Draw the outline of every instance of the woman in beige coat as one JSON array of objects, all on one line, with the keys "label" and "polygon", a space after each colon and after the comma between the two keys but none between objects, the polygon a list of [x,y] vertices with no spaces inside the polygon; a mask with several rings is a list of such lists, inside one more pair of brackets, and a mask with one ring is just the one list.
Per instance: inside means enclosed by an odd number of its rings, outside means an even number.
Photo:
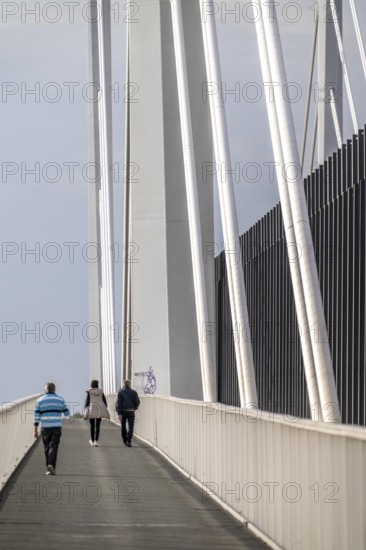
[{"label": "woman in beige coat", "polygon": [[91,388],[87,392],[85,404],[85,418],[89,419],[91,439],[88,441],[91,446],[97,447],[100,432],[101,418],[110,419],[110,415],[107,406],[107,402],[103,390],[99,388],[99,384],[98,380],[91,380]]}]

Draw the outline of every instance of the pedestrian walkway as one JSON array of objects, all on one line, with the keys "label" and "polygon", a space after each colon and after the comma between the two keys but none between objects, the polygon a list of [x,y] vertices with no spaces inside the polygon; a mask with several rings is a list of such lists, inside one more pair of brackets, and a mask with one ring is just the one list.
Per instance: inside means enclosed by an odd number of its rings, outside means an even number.
[{"label": "pedestrian walkway", "polygon": [[83,420],[64,421],[57,468],[57,476],[46,476],[42,441],[38,442],[15,472],[1,495],[0,510],[0,548],[7,550],[79,550],[82,544],[87,544],[88,550],[131,549],[161,549],[264,550],[269,548],[253,535],[212,500],[203,496],[199,488],[187,479],[150,447],[135,438],[131,449],[122,444],[119,429],[111,423],[103,422],[99,448],[92,448],[88,442],[89,436],[88,423]]}]

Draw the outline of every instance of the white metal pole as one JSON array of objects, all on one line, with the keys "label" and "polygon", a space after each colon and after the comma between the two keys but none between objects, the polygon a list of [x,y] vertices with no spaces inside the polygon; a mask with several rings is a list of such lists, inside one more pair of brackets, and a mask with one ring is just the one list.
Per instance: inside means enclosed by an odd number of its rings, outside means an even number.
[{"label": "white metal pole", "polygon": [[360,29],[358,17],[354,0],[350,0],[350,5],[355,28],[356,35],[362,63],[365,78],[366,80],[366,58],[361,31]]},{"label": "white metal pole", "polygon": [[[234,330],[234,339],[238,327],[237,314],[235,303],[232,301],[234,296],[233,283],[232,277],[229,275],[227,265],[226,268],[226,276],[228,287],[233,330]],[[250,401],[245,398],[245,388],[244,379],[241,373],[242,373],[241,361],[242,361],[239,349],[234,342],[236,357],[240,396],[242,396],[241,401],[241,406]],[[217,134],[216,123],[216,118],[211,116],[211,120],[213,132],[215,156],[215,160],[219,159],[218,140],[214,138]],[[223,235],[227,235],[227,226],[225,209],[221,208],[220,215],[221,213],[221,220],[223,228]],[[206,69],[208,82],[213,82],[211,71],[210,59],[206,58]],[[203,29],[203,38],[205,47],[207,47],[207,43],[206,26]]]},{"label": "white metal pole", "polygon": [[[99,257],[96,262],[89,262],[89,320],[97,326],[100,333],[101,329],[101,262]],[[98,47],[97,8],[93,0],[89,0],[89,4],[91,22],[89,24],[89,66],[90,82],[99,83],[99,62]],[[100,221],[99,198],[99,181],[96,176],[94,181],[88,185],[89,204],[89,242],[94,243],[100,247]],[[99,126],[98,106],[95,101],[90,103],[88,107],[89,129],[89,160],[97,167],[100,163],[99,132],[98,124]],[[98,379],[103,385],[103,375],[102,366],[103,362],[102,349],[102,341],[101,337],[94,341],[89,342],[89,369],[90,379]]]},{"label": "white metal pole", "polygon": [[[311,414],[314,421],[318,421],[320,400],[310,336],[300,269],[297,258],[289,258],[289,264],[294,294],[295,304],[300,333],[300,338]],[[271,136],[274,155],[284,228],[289,257],[295,249],[296,257],[298,252],[294,230],[287,182],[283,176],[284,162],[276,105],[273,100],[273,87],[267,91],[266,99]],[[263,82],[267,85],[273,82],[269,61],[268,52],[264,28],[263,19],[258,17],[255,22],[263,78]]]},{"label": "white metal pole", "polygon": [[[276,85],[274,91],[285,165],[285,176],[287,180],[296,241],[300,254],[299,260],[309,326],[310,330],[314,331],[311,339],[319,390],[323,421],[337,422],[341,420],[338,400],[324,314],[313,244],[297,146],[295,131],[290,103],[285,100],[284,94],[287,82],[274,0],[265,1],[261,0],[261,5],[272,77]],[[294,288],[294,293],[299,289]]]},{"label": "white metal pole", "polygon": [[342,143],[341,132],[337,114],[335,106],[334,92],[332,88],[330,90],[330,102],[333,119],[335,128],[335,132],[336,134],[338,147],[339,149],[342,147]]},{"label": "white metal pole", "polygon": [[[107,227],[108,223],[105,202],[105,178],[103,174],[104,168],[102,156],[102,152],[105,147],[105,141],[104,136],[101,132],[100,137],[101,161],[101,178],[100,201],[100,215],[101,237],[101,251],[102,277],[101,300],[102,332],[102,345],[104,354],[103,369],[104,389],[107,393],[111,393],[110,386],[110,368],[112,356],[111,357],[110,334],[109,328],[110,322],[110,305],[108,297],[108,244]],[[99,121],[101,118],[99,111]],[[99,96],[99,102],[101,101]]]},{"label": "white metal pole", "polygon": [[314,124],[313,128],[312,145],[311,143],[310,159],[309,168],[310,172],[313,171],[314,167],[314,163],[316,144],[317,140],[318,128],[318,110],[316,110]]},{"label": "white metal pole", "polygon": [[[122,311],[122,336],[121,386],[124,379],[128,379],[128,367],[130,351],[130,342],[127,341],[129,333],[128,331],[130,322],[129,313],[130,296],[129,295],[129,282],[131,274],[130,271],[131,267],[129,261],[129,257],[128,253],[130,237],[130,154],[129,146],[130,116],[130,105],[127,99],[125,109],[125,166],[126,168],[124,182],[124,240],[123,263],[123,270],[122,293],[123,298]],[[129,71],[129,22],[126,22],[126,84],[128,85],[130,80]]]},{"label": "white metal pole", "polygon": [[[218,182],[220,205],[223,222],[223,230],[226,249],[225,253],[228,279],[232,279],[229,284],[230,302],[234,329],[238,330],[237,338],[234,338],[240,397],[242,407],[258,407],[258,402],[251,342],[249,337],[250,327],[245,288],[235,200],[231,167],[231,162],[227,130],[225,108],[221,98],[221,93],[210,94],[210,104],[216,161],[220,168],[226,169],[226,183],[219,175]],[[212,0],[204,2],[200,1],[205,53],[206,65],[210,73],[210,80],[219,87],[222,85],[221,73],[217,40],[214,5]]]},{"label": "white metal pole", "polygon": [[171,0],[173,30],[176,66],[177,72],[178,92],[185,175],[190,236],[197,319],[199,345],[204,395],[204,401],[216,401],[216,388],[214,368],[213,346],[210,338],[203,341],[203,329],[213,321],[208,316],[208,302],[204,266],[202,256],[202,235],[198,197],[196,167],[192,128],[191,111],[190,104],[184,39],[181,6],[181,0]]},{"label": "white metal pole", "polygon": [[100,289],[101,319],[102,354],[103,358],[102,368],[103,372],[103,387],[106,392],[109,393],[109,383],[110,385],[108,368],[109,362],[109,355],[107,321],[108,318],[107,309],[106,288],[103,284],[103,276],[106,270],[104,253],[105,241],[105,222],[104,217],[105,217],[103,200],[103,196],[100,189],[99,196],[100,222],[100,229],[101,233],[100,235],[101,247],[102,281],[102,285]]},{"label": "white metal pole", "polygon": [[[334,126],[330,103],[329,87],[332,86],[337,90],[337,100],[336,107],[339,119],[342,123],[343,117],[343,73],[341,60],[339,55],[337,38],[335,28],[332,19],[332,7],[329,0],[325,0],[322,5],[314,4],[317,12],[319,9],[318,28],[318,72],[317,95],[318,95],[317,106],[318,115],[317,120],[317,151],[318,149],[317,159],[319,164],[324,163],[333,153],[337,148],[337,142],[334,130]],[[338,12],[338,19],[340,23],[343,9],[343,0],[336,0]]]},{"label": "white metal pole", "polygon": [[102,253],[105,259],[104,266],[103,287],[105,288],[106,308],[106,323],[107,334],[103,335],[108,351],[108,385],[107,392],[113,393],[116,389],[115,368],[114,325],[114,306],[113,301],[114,297],[113,274],[112,225],[113,214],[112,213],[111,195],[110,158],[112,153],[110,140],[111,130],[109,126],[107,101],[109,101],[108,94],[110,94],[110,84],[107,76],[106,63],[106,45],[107,41],[110,37],[105,35],[105,27],[107,24],[107,19],[110,15],[109,2],[100,2],[100,16],[98,20],[99,54],[100,80],[101,91],[99,99],[99,110],[101,158],[101,177],[102,211],[104,227],[104,239]]},{"label": "white metal pole", "polygon": [[108,368],[109,362],[109,354],[107,322],[108,317],[107,310],[106,288],[103,284],[103,276],[106,270],[104,254],[105,242],[105,231],[104,214],[103,197],[101,191],[99,197],[101,236],[101,250],[102,258],[101,256],[102,270],[102,285],[100,289],[101,315],[101,325],[102,351],[103,361],[102,365],[103,375],[103,387],[106,392],[109,393],[109,383],[110,385]]},{"label": "white metal pole", "polygon": [[358,125],[350,83],[344,51],[343,47],[340,27],[338,19],[337,10],[334,0],[330,0],[330,5],[332,9],[332,13],[335,30],[338,46],[341,61],[343,70],[343,74],[345,82],[353,124],[355,133],[358,134]]},{"label": "white metal pole", "polygon": [[[301,158],[301,164],[302,172],[304,172],[304,168],[305,154],[307,138],[308,125],[309,121],[310,105],[312,93],[312,82],[314,70],[316,47],[317,43],[318,27],[318,8],[316,8],[316,19],[314,27],[314,31],[312,51],[311,61],[310,68],[308,85],[307,92],[307,103],[305,111],[304,129],[303,138]],[[265,50],[267,53],[268,58],[267,44]],[[261,20],[262,25],[263,27],[263,23]]]}]

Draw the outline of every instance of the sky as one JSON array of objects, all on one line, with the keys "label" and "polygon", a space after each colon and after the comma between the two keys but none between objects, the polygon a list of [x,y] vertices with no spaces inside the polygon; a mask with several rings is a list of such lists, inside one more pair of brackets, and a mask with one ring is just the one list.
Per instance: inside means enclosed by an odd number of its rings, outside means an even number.
[{"label": "sky", "polygon": [[[48,2],[41,0],[39,13],[27,13],[36,2],[2,2],[0,28],[0,61],[2,88],[0,107],[0,144],[2,177],[0,183],[0,221],[2,253],[0,297],[1,326],[0,359],[1,374],[0,403],[41,392],[46,381],[55,381],[58,391],[76,410],[81,408],[89,384],[88,361],[88,244],[88,185],[87,181],[88,143],[87,111],[88,107],[88,14],[86,1],[75,2],[73,10],[67,2]],[[232,162],[238,162],[245,175],[235,186],[239,227],[241,234],[278,202],[277,181],[271,180],[268,163],[273,161],[264,95],[255,103],[250,94],[262,84],[255,29],[247,2],[218,2],[216,18],[223,79],[227,90],[240,86],[240,100],[227,96],[226,107]],[[298,146],[302,141],[305,104],[314,22],[313,1],[286,2],[281,0],[277,9],[288,80],[297,83],[300,92],[298,101],[292,103]],[[126,2],[113,2],[112,29],[114,162],[120,173],[114,186],[115,241],[122,250],[123,236],[123,217],[124,111]],[[347,62],[360,126],[366,122],[365,84],[348,2],[344,2],[344,23],[343,32]],[[115,264],[116,296],[115,300],[116,322],[121,323],[122,260]],[[215,206],[215,239],[221,243],[222,233],[217,196]],[[349,108],[344,104],[344,137],[351,137],[352,129]],[[366,4],[358,0],[356,4],[361,22],[366,20]],[[117,365],[120,364],[120,343],[116,343]],[[312,101],[311,118],[316,105]],[[254,82],[257,88],[247,87]]]}]

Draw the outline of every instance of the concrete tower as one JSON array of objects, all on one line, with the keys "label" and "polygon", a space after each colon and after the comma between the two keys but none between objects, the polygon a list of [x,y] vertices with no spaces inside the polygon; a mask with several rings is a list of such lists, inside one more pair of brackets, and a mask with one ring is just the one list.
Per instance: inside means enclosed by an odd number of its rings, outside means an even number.
[{"label": "concrete tower", "polygon": [[[123,372],[131,376],[135,388],[142,391],[146,380],[142,374],[151,368],[156,381],[156,393],[194,399],[202,399],[202,384],[198,338],[203,336],[197,325],[181,133],[171,9],[170,2],[165,0],[139,0],[134,4],[138,7],[129,24],[128,57],[129,91],[127,119],[128,159],[130,166],[127,188],[130,204],[125,211],[130,212],[128,240],[130,244],[126,267],[130,273],[129,283],[124,290],[124,296],[129,298],[129,307],[125,309],[126,339]],[[199,2],[183,2],[182,10],[187,62],[202,234],[202,259],[205,263],[206,283],[209,296],[209,317],[214,323],[214,271],[213,256],[205,257],[206,242],[212,244],[214,240],[213,201],[213,180],[203,181],[203,164],[212,161],[212,142],[210,124],[209,104],[202,97],[203,84],[207,81],[205,66]]]}]

